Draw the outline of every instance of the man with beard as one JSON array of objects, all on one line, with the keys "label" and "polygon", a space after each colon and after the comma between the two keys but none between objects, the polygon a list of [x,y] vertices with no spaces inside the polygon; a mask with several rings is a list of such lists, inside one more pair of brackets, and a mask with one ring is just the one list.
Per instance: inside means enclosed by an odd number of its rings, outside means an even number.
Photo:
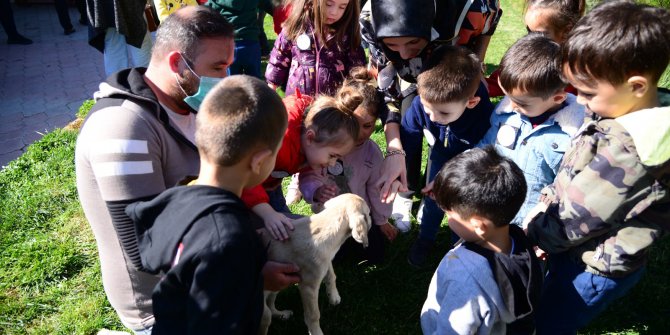
[{"label": "man with beard", "polygon": [[[151,292],[161,278],[142,272],[134,225],[124,211],[127,205],[136,201],[148,200],[190,175],[197,175],[199,168],[199,156],[194,144],[195,114],[207,86],[226,76],[227,70],[233,60],[233,27],[218,13],[205,6],[189,6],[179,10],[165,20],[159,28],[148,68],[131,68],[113,74],[94,95],[96,101],[82,127],[76,146],[76,166],[77,186],[82,207],[96,238],[102,270],[103,285],[108,298],[124,325],[138,334],[149,334],[154,322]],[[294,266],[268,263],[264,269],[266,288],[270,277],[280,284],[270,288],[278,289],[298,280],[294,277],[284,274],[297,271]]]}]

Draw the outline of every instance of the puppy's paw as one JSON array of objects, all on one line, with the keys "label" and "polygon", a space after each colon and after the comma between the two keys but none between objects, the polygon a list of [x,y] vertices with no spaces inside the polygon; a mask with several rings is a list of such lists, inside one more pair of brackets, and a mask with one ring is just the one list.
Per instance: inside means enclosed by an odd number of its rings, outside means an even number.
[{"label": "puppy's paw", "polygon": [[329,301],[331,305],[337,305],[341,302],[341,298],[338,292],[336,290],[335,292],[331,292],[329,295]]},{"label": "puppy's paw", "polygon": [[272,316],[277,317],[282,320],[287,320],[292,316],[293,312],[290,310],[284,310],[280,311],[278,310],[272,314],[274,315]]}]

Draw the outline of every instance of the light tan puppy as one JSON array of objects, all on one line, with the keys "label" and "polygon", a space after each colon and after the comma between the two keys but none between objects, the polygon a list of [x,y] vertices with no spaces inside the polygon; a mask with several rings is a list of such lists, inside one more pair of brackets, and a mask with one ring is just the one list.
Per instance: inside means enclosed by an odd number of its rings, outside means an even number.
[{"label": "light tan puppy", "polygon": [[[268,260],[296,263],[300,268],[301,283],[298,285],[304,310],[304,320],[311,335],[323,334],[319,324],[320,314],[318,303],[318,294],[322,280],[326,277],[326,285],[330,303],[336,306],[341,300],[335,284],[336,278],[332,264],[332,260],[342,244],[350,236],[367,248],[368,242],[368,232],[371,226],[370,211],[365,201],[359,196],[350,193],[340,195],[326,202],[323,211],[312,216],[299,219],[293,222],[295,229],[291,232],[289,240],[282,242],[275,241],[266,233],[262,234],[264,243],[268,246]],[[263,316],[259,333],[266,334],[270,325],[272,316],[278,316],[285,319],[293,315],[291,310],[280,311],[275,308],[275,301],[277,292],[265,291],[265,303]]]}]

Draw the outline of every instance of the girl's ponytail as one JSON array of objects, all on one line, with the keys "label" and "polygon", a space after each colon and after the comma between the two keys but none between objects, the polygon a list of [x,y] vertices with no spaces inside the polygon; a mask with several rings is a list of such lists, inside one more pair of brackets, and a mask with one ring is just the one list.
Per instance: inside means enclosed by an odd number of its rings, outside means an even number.
[{"label": "girl's ponytail", "polygon": [[379,117],[380,110],[379,105],[384,102],[381,94],[376,88],[376,80],[365,67],[355,67],[350,70],[349,77],[345,79],[342,87],[336,94],[336,98],[343,104],[348,106],[353,111],[359,107],[363,108],[375,118]]}]

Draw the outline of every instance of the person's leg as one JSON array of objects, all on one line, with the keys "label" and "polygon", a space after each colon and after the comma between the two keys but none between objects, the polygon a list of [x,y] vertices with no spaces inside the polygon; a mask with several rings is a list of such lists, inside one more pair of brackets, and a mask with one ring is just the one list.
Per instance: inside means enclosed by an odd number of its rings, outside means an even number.
[{"label": "person's leg", "polygon": [[291,181],[287,189],[287,193],[285,197],[287,205],[297,204],[302,199],[302,195],[299,189],[299,173],[291,175]]},{"label": "person's leg", "polygon": [[546,334],[576,334],[577,330],[587,325],[601,313],[610,303],[626,294],[641,278],[644,272],[644,267],[623,278],[608,278],[593,274],[585,271],[585,266],[572,260],[567,253],[549,255],[549,270],[545,278],[540,303],[536,317],[537,333],[541,335]]},{"label": "person's leg", "polygon": [[76,4],[80,17],[78,22],[82,25],[88,25],[88,18],[86,1],[84,0],[76,0]]},{"label": "person's leg", "polygon": [[286,204],[286,200],[285,200],[281,186],[280,186],[272,190],[267,192],[269,199],[269,205],[276,211],[282,213],[291,213],[290,210]]},{"label": "person's leg", "polygon": [[258,41],[235,41],[234,61],[230,68],[230,75],[239,74],[245,74],[259,78],[260,78],[260,45]]},{"label": "person's leg", "polygon": [[[132,58],[132,62],[128,65],[131,67],[147,67],[150,61],[151,57],[152,40],[148,28],[140,49],[133,46],[128,45],[128,49]],[[124,41],[125,43],[125,36]]]},{"label": "person's leg", "polygon": [[[401,232],[408,232],[411,228],[411,215],[413,203],[413,194],[421,190],[421,185],[419,181],[421,176],[420,170],[422,157],[422,149],[417,150],[405,150],[405,160],[408,184],[409,191],[400,193],[394,199],[391,218],[393,218],[396,226]],[[413,93],[403,99],[401,103],[401,118],[404,117],[405,113],[416,95],[417,94]]]},{"label": "person's leg", "polygon": [[61,27],[62,26],[65,35],[69,35],[75,32],[75,30],[72,24],[70,19],[68,5],[67,0],[54,0],[56,10]]},{"label": "person's leg", "polygon": [[369,264],[379,264],[384,261],[385,247],[386,240],[383,234],[379,225],[373,223],[368,233],[368,242],[369,244],[367,248],[363,248],[362,244],[358,244],[359,248],[363,249],[364,254]]},{"label": "person's leg", "polygon": [[268,40],[264,30],[264,20],[266,15],[265,11],[259,9],[257,20],[257,24],[259,28],[260,33],[259,34],[259,45],[260,43],[261,56],[267,56],[270,54],[271,48],[268,44]]},{"label": "person's leg", "polygon": [[109,76],[114,73],[129,67],[128,52],[126,45],[125,37],[117,32],[115,28],[108,28],[105,35],[104,62],[106,76]]},{"label": "person's leg", "polygon": [[8,37],[7,42],[9,44],[23,44],[25,45],[33,43],[31,42],[33,41],[19,34],[16,28],[12,8],[9,0],[0,0],[0,23]]},{"label": "person's leg", "polygon": [[[415,152],[406,152],[406,160],[405,160],[407,172],[408,188],[414,192],[418,192],[422,189],[421,176],[422,150],[418,150]],[[401,114],[404,118],[405,113],[410,106],[412,102],[416,96],[416,93],[413,93],[403,99],[401,105]]]},{"label": "person's leg", "polygon": [[[425,195],[423,198],[422,217],[420,225],[419,237],[412,246],[408,258],[410,264],[420,267],[424,264],[434,245],[435,239],[441,223],[444,217],[444,213],[430,196]],[[443,165],[445,161],[439,157],[433,157],[432,163],[428,166],[428,180],[432,181],[435,177]]]}]

